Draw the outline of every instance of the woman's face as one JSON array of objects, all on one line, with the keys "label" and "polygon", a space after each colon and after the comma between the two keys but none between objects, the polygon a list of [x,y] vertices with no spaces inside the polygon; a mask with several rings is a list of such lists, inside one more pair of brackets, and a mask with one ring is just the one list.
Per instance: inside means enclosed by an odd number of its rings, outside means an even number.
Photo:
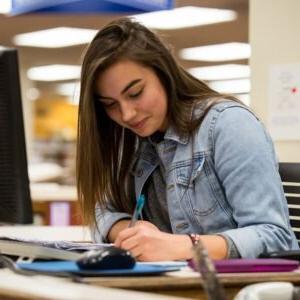
[{"label": "woman's face", "polygon": [[99,100],[102,104],[107,114],[110,118],[121,126],[129,129],[139,136],[144,137],[149,136],[158,131],[165,131],[167,127],[167,98],[165,90],[155,72],[150,68],[129,60],[122,60],[112,65],[99,75],[96,81],[96,92]]}]

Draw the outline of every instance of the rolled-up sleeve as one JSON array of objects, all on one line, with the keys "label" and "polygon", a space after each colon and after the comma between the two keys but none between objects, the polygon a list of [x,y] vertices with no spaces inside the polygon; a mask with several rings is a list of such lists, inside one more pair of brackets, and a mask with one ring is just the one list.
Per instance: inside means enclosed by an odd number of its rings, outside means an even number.
[{"label": "rolled-up sleeve", "polygon": [[98,205],[97,204],[95,212],[96,220],[96,226],[91,228],[91,235],[94,241],[94,242],[101,243],[108,242],[107,236],[111,228],[114,224],[120,220],[125,219],[130,219],[132,215],[125,213],[121,212],[117,212],[111,205],[108,205],[107,208],[103,209]]},{"label": "rolled-up sleeve", "polygon": [[289,223],[287,203],[283,192],[281,180],[278,171],[278,167],[272,142],[260,121],[250,112],[244,108],[236,106],[224,109],[216,118],[212,132],[215,166],[216,170],[233,213],[233,217],[237,225],[237,229],[233,229],[223,232],[222,235],[227,235],[234,243],[241,257],[255,257],[264,252],[299,248]]}]

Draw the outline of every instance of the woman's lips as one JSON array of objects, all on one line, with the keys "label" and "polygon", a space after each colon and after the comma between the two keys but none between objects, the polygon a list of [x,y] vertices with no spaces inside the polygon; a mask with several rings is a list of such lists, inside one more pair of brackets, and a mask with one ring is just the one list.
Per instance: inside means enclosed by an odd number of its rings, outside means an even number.
[{"label": "woman's lips", "polygon": [[144,119],[138,122],[133,124],[129,124],[129,126],[133,129],[139,129],[143,127],[145,123],[147,118]]}]

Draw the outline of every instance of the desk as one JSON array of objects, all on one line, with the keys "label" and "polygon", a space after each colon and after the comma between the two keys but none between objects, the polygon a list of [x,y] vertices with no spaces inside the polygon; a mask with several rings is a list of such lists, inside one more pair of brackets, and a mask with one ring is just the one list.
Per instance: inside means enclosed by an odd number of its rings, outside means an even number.
[{"label": "desk", "polygon": [[[80,278],[75,281],[82,283],[87,283],[92,287],[102,287],[119,288],[129,290],[150,292],[164,295],[168,295],[182,297],[186,297],[190,299],[206,300],[202,287],[202,282],[198,274],[187,270],[178,272],[171,272],[165,275],[161,276],[125,277],[104,277]],[[49,240],[57,240],[62,239],[72,241],[89,241],[91,238],[88,229],[82,226],[59,227],[41,226],[2,226],[0,229],[0,235],[6,235],[27,238],[33,238]],[[272,281],[285,281],[300,285],[300,271],[296,272],[282,273],[251,273],[229,274],[219,274],[220,281],[224,286],[229,299],[232,299],[241,288],[249,284]],[[0,297],[1,295],[1,276],[0,278]],[[39,296],[38,299],[46,299]],[[111,298],[104,297],[106,300]],[[142,299],[151,299],[146,297]],[[118,297],[114,299],[122,299]]]},{"label": "desk", "polygon": [[[132,291],[127,291],[83,284],[74,282],[70,282],[70,279],[36,275],[38,276],[23,276],[15,274],[6,269],[0,269],[0,300],[10,300],[14,299],[27,300],[95,300],[103,299],[108,300],[114,300],[118,299],[123,300],[178,300],[178,297],[166,297],[152,294]],[[91,237],[88,228],[83,226],[76,226],[58,227],[25,225],[27,226],[0,226],[0,235],[28,239],[51,240],[86,241],[90,241]]]},{"label": "desk", "polygon": [[[79,281],[98,286],[120,288],[141,291],[149,291],[165,295],[171,295],[175,296],[201,300],[207,299],[202,287],[202,280],[199,275],[191,271],[181,271],[177,272],[172,272],[163,276],[153,277],[148,276],[144,277],[136,277],[92,278],[83,278]],[[282,281],[290,282],[300,285],[300,271],[295,272],[263,273],[243,273],[219,274],[218,276],[225,289],[228,299],[233,299],[241,288],[247,285],[261,282]]]},{"label": "desk", "polygon": [[3,300],[97,300],[101,299],[110,300],[182,300],[182,298],[162,296],[148,293],[129,291],[93,286],[70,282],[69,280],[62,278],[58,278],[38,275],[36,276],[24,276],[12,273],[11,271],[4,269],[0,269],[0,299]]}]

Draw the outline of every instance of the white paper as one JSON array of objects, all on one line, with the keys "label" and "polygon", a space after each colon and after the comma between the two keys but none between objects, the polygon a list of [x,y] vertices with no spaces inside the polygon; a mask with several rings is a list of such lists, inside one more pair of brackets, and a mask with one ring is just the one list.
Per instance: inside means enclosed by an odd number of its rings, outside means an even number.
[{"label": "white paper", "polygon": [[113,244],[105,243],[96,243],[78,242],[74,242],[63,240],[49,241],[34,239],[22,238],[18,238],[6,236],[0,236],[0,240],[5,240],[19,242],[23,242],[27,243],[51,248],[65,250],[74,251],[79,250],[84,251],[102,249],[100,248],[106,247],[113,246]]},{"label": "white paper", "polygon": [[285,64],[281,65],[274,65],[270,67],[269,78],[269,92],[268,94],[269,118],[268,122],[270,134],[274,140],[300,140],[300,64]]}]

